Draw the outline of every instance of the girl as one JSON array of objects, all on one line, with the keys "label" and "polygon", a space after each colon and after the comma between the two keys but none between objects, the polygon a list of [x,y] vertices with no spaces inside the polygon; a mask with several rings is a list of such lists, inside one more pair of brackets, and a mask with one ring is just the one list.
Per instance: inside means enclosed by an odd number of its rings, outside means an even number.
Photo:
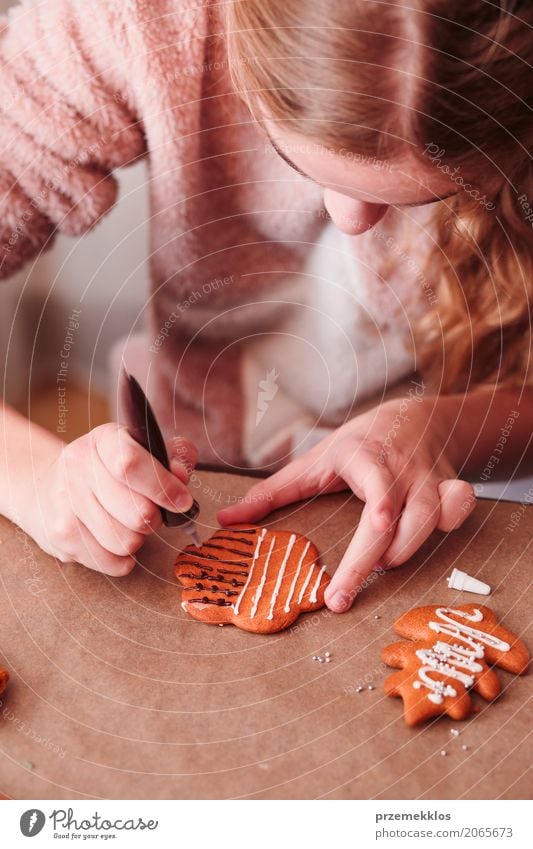
[{"label": "girl", "polygon": [[[135,550],[160,526],[159,506],[186,510],[192,503],[185,484],[196,457],[223,465],[280,469],[254,487],[245,502],[221,511],[220,522],[257,521],[271,509],[321,493],[349,488],[365,502],[361,522],[328,590],[327,605],[338,613],[348,609],[366,575],[377,565],[394,566],[408,559],[436,527],[447,532],[459,526],[475,504],[471,485],[460,479],[491,463],[512,468],[530,445],[532,413],[529,309],[532,285],[531,197],[533,10],[528,1],[486,2],[375,0],[249,0],[221,5],[189,0],[93,0],[43,0],[20,5],[5,24],[0,43],[2,92],[2,274],[7,275],[50,243],[56,230],[78,234],[94,226],[115,200],[114,169],[148,156],[152,211],[150,319],[147,330],[117,345],[113,370],[122,359],[143,383],[169,436],[178,431],[193,440],[171,439],[172,474],[161,468],[115,423],[101,427],[68,445],[4,407],[1,509],[61,561],[73,559],[116,576],[132,570]],[[404,395],[357,415],[361,400],[415,369],[423,374]],[[502,428],[510,421],[504,449],[496,455]]]}]

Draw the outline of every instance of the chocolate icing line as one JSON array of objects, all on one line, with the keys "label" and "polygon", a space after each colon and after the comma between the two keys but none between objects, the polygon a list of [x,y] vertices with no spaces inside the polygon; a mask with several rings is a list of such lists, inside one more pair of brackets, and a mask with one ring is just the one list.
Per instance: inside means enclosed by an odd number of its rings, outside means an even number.
[{"label": "chocolate icing line", "polygon": [[266,559],[265,564],[259,585],[253,598],[253,603],[251,611],[250,618],[254,618],[259,602],[261,598],[266,579],[267,572],[272,552],[276,541],[275,534],[272,538],[270,548]]},{"label": "chocolate icing line", "polygon": [[326,566],[322,566],[320,570],[312,591],[311,591],[309,599],[311,603],[317,603],[317,593],[320,583],[322,576],[325,572]]},{"label": "chocolate icing line", "polygon": [[253,573],[255,564],[259,556],[261,546],[267,532],[264,527],[258,537],[253,559],[249,571],[248,577],[234,608],[235,615],[238,615],[240,603],[246,592],[251,580]]},{"label": "chocolate icing line", "polygon": [[210,599],[206,596],[200,598],[194,598],[190,599],[185,603],[190,604],[196,603],[216,605],[222,607],[228,607],[232,606],[232,602],[221,599]]},{"label": "chocolate icing line", "polygon": [[188,579],[199,581],[207,579],[214,581],[218,583],[225,583],[235,587],[244,585],[244,582],[233,579],[229,580],[222,577],[222,573],[215,575],[209,575],[201,573],[200,574],[190,573],[182,573],[177,576],[180,578],[190,578]]},{"label": "chocolate icing line", "polygon": [[308,551],[311,543],[308,541],[301,556],[295,575],[291,584],[289,592],[284,609],[286,613],[290,612],[290,604],[301,570],[303,562]]},{"label": "chocolate icing line", "polygon": [[249,556],[249,552],[245,552],[235,549],[230,548],[220,545],[221,546],[211,543],[204,543],[201,548],[208,549],[212,549],[224,551],[238,555],[242,556],[247,557]]},{"label": "chocolate icing line", "polygon": [[218,534],[214,536],[215,541],[226,540],[232,542],[237,542],[246,545],[253,546],[255,541],[236,537],[227,536]]},{"label": "chocolate icing line", "polygon": [[308,574],[301,589],[298,600],[299,605],[302,601],[303,597],[309,583],[311,576],[316,565],[314,562],[310,567]]},{"label": "chocolate icing line", "polygon": [[[184,552],[185,555],[199,557],[215,563],[221,563],[227,565],[238,566],[248,570],[248,563],[241,561],[225,560],[212,555],[204,555],[199,552],[191,553]],[[200,568],[209,569],[213,568],[203,564],[200,564],[196,561],[185,561],[185,565],[198,565]],[[184,564],[181,559],[177,561],[176,565]],[[248,552],[246,556],[250,556]]]},{"label": "chocolate icing line", "polygon": [[296,534],[291,534],[286,550],[284,558],[280,566],[274,590],[272,595],[270,609],[267,619],[272,621],[274,607],[277,599],[288,560],[296,539]]}]

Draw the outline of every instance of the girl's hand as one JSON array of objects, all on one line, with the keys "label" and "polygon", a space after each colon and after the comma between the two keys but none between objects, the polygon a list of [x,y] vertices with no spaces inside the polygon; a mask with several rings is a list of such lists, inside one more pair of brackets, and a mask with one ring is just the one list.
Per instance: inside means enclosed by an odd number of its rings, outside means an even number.
[{"label": "girl's hand", "polygon": [[19,523],[45,551],[64,562],[76,561],[88,567],[115,577],[127,575],[135,565],[134,553],[143,545],[146,537],[159,529],[162,522],[160,506],[175,512],[187,511],[194,501],[187,489],[188,480],[197,458],[195,448],[185,439],[174,439],[168,447],[171,471],[167,470],[130,436],[126,429],[113,422],[96,428],[70,444],[63,444],[49,462],[34,469],[31,507]]},{"label": "girl's hand", "polygon": [[320,494],[339,491],[349,487],[365,504],[358,527],[326,592],[326,602],[331,611],[342,612],[348,610],[366,578],[377,565],[386,568],[400,565],[409,559],[436,528],[446,532],[458,528],[474,508],[475,498],[472,485],[458,479],[450,458],[451,450],[447,442],[452,428],[438,408],[436,399],[423,398],[411,391],[408,398],[391,400],[345,424],[304,455],[267,479],[253,486],[243,501],[220,512],[218,518],[222,525],[257,521],[273,509]]}]

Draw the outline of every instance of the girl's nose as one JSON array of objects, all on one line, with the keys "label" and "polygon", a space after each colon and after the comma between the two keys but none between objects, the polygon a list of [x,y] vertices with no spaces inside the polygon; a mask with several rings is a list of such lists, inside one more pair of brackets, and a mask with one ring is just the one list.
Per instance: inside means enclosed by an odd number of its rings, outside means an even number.
[{"label": "girl's nose", "polygon": [[333,222],[339,230],[349,235],[355,235],[362,234],[376,224],[386,213],[388,206],[383,204],[371,203],[356,201],[346,196],[325,188],[324,195],[324,203]]}]

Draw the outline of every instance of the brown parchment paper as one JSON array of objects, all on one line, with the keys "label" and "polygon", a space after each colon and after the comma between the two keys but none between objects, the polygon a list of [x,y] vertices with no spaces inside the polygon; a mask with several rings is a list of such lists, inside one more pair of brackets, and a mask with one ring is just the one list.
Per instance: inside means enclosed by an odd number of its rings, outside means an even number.
[{"label": "brown parchment paper", "polygon": [[[394,639],[392,623],[400,613],[416,605],[478,600],[477,596],[449,591],[444,578],[455,564],[490,583],[494,591],[488,603],[532,647],[527,593],[531,576],[533,509],[483,501],[461,530],[447,536],[436,533],[410,563],[370,582],[347,615],[335,615],[325,611],[301,617],[291,630],[271,637],[205,625],[189,618],[180,607],[180,591],[173,577],[173,560],[186,539],[181,531],[165,529],[141,550],[138,568],[127,578],[113,580],[76,565],[59,565],[9,522],[0,519],[0,662],[11,671],[11,682],[0,708],[0,792],[14,798],[423,798],[527,798],[532,790],[526,775],[532,755],[526,740],[531,724],[532,675],[516,678],[502,671],[502,696],[463,724],[443,718],[415,731],[403,725],[401,701],[385,697],[381,687],[387,671],[380,661],[381,648]],[[334,571],[359,519],[360,504],[345,493],[293,506],[268,518],[265,524],[305,532],[316,543],[330,572]],[[216,511],[247,491],[251,481],[242,477],[200,472],[194,479],[195,494],[202,506],[201,536],[207,537],[216,525]],[[313,662],[312,654],[331,651],[330,664]]]}]

